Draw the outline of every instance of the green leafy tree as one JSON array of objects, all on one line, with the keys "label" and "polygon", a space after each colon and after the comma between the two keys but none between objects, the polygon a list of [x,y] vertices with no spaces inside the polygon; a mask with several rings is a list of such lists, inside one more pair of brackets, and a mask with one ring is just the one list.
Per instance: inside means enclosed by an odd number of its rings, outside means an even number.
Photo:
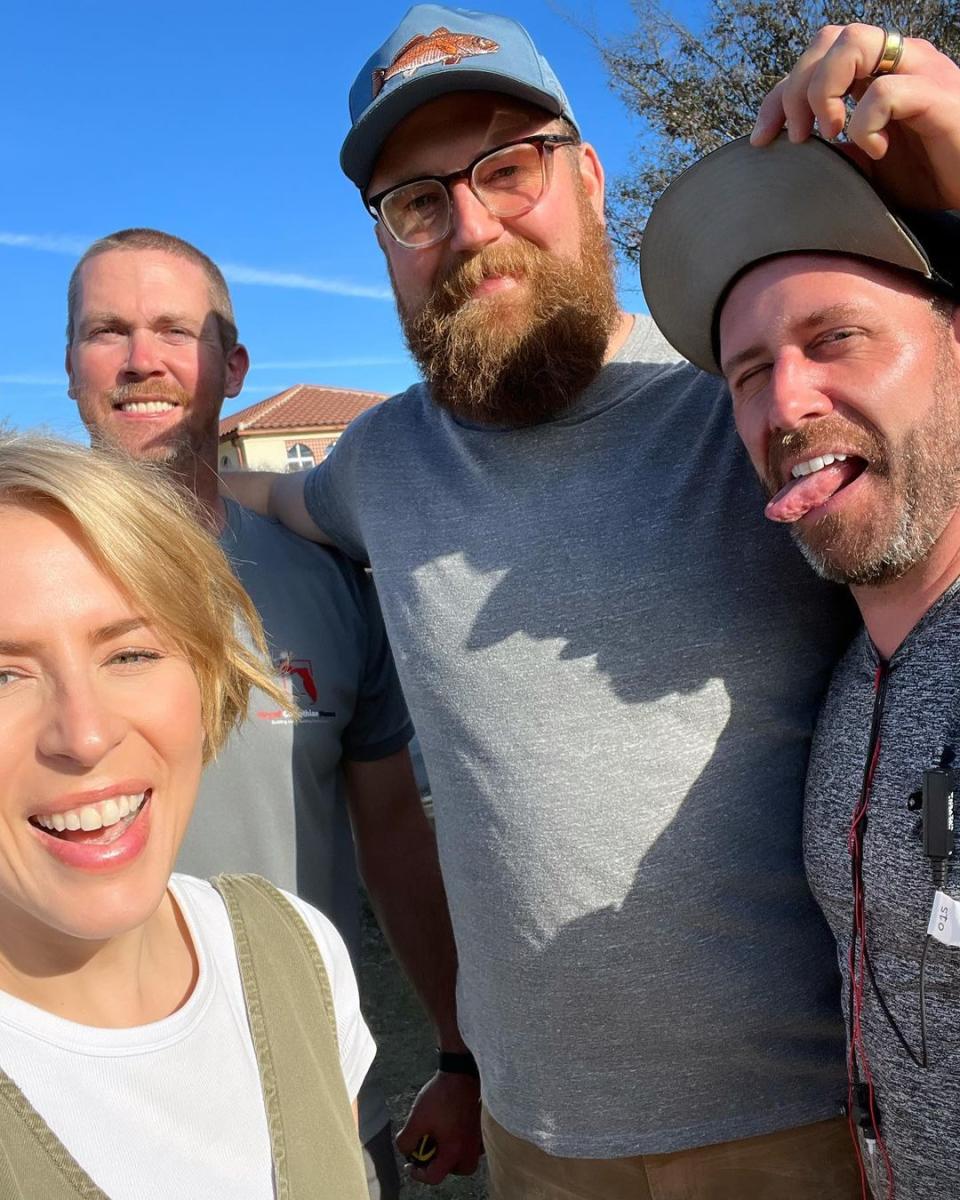
[{"label": "green leafy tree", "polygon": [[640,120],[641,133],[630,173],[614,182],[609,207],[611,235],[617,247],[636,261],[650,207],[672,178],[691,162],[734,137],[749,133],[763,97],[790,69],[820,26],[861,20],[900,30],[907,36],[924,37],[955,59],[960,57],[960,0],[915,0],[909,3],[890,3],[873,13],[844,2],[828,5],[822,0],[713,0],[700,29],[692,32],[652,0],[633,0],[636,30],[616,39],[595,38],[615,91]]}]

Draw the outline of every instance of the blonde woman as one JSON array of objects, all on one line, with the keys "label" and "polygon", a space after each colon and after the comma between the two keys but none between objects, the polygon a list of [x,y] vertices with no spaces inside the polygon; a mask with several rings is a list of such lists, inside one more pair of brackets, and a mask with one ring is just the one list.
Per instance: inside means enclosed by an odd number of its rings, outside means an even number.
[{"label": "blonde woman", "polygon": [[252,684],[289,703],[268,672],[258,617],[218,551],[177,495],[144,468],[52,440],[0,439],[0,1195],[6,1200],[273,1200],[363,1200],[366,1188],[351,1105],[374,1053],[358,1007],[356,987],[343,944],[322,915],[263,883],[242,878],[209,883],[170,873],[194,804],[200,773],[244,711]]}]

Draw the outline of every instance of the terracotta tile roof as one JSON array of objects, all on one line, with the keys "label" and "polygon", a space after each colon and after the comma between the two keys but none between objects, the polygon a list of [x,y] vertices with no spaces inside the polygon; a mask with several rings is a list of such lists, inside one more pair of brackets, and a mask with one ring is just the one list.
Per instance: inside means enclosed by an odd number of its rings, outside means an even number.
[{"label": "terracotta tile roof", "polygon": [[307,384],[297,384],[274,396],[251,405],[220,421],[219,434],[221,438],[236,433],[291,429],[302,431],[334,427],[343,428],[357,416],[387,398],[383,394],[365,391],[339,389]]}]

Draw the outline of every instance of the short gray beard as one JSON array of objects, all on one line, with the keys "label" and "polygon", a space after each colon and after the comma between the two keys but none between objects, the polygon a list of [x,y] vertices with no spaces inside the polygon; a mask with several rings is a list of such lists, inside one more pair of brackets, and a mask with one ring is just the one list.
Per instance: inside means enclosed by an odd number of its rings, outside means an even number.
[{"label": "short gray beard", "polygon": [[926,558],[938,539],[942,530],[923,529],[914,522],[916,514],[905,507],[899,517],[897,528],[879,555],[868,537],[862,546],[854,547],[844,568],[834,567],[822,552],[808,545],[797,530],[792,531],[794,540],[808,565],[824,580],[849,586],[881,586],[900,579]]},{"label": "short gray beard", "polygon": [[[809,546],[796,526],[790,532],[807,562],[824,580],[856,587],[878,587],[897,581],[927,558],[960,503],[960,375],[949,352],[945,333],[941,328],[934,387],[934,406],[922,425],[911,431],[900,448],[888,454],[889,466],[899,480],[905,480],[895,529],[878,545],[874,531],[866,528],[860,541],[849,548],[841,565],[829,560],[829,537],[825,549]],[[842,518],[826,517],[821,525],[833,520],[839,530]]]}]

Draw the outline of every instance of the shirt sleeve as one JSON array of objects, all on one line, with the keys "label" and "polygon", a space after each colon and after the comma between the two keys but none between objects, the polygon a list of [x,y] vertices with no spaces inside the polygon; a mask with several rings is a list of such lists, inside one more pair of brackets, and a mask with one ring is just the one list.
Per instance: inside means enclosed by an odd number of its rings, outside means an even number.
[{"label": "shirt sleeve", "polygon": [[375,587],[368,572],[357,569],[357,582],[361,604],[365,613],[366,651],[355,711],[342,736],[344,758],[356,761],[373,761],[394,753],[406,746],[413,736],[413,730],[391,652]]},{"label": "shirt sleeve", "polygon": [[361,526],[361,515],[357,488],[359,464],[366,432],[377,411],[372,409],[353,420],[344,431],[326,458],[306,474],[304,485],[304,501],[311,520],[350,558],[363,563],[369,561]]},{"label": "shirt sleeve", "polygon": [[376,1046],[360,1010],[357,982],[345,944],[332,923],[318,911],[294,895],[282,892],[287,899],[302,916],[315,940],[326,969],[331,989],[335,1011],[341,1067],[350,1101],[356,1100],[360,1087],[375,1057]]}]

